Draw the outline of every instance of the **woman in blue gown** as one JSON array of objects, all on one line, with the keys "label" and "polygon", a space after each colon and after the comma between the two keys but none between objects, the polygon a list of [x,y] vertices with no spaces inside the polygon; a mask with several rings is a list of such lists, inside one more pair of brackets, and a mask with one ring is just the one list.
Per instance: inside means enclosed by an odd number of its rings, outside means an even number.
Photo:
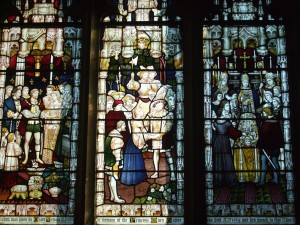
[{"label": "woman in blue gown", "polygon": [[138,106],[136,106],[133,111],[133,121],[131,121],[131,135],[127,143],[125,151],[123,155],[123,168],[121,174],[120,182],[127,185],[135,185],[147,179],[147,175],[146,171],[142,152],[147,146],[146,141],[152,139],[158,138],[161,133],[148,133],[148,129],[147,120],[143,119],[145,118],[143,110]]},{"label": "woman in blue gown", "polygon": [[142,149],[139,149],[133,142],[132,136],[128,139],[127,145],[124,154],[123,162],[124,162],[122,171],[121,173],[120,182],[127,185],[135,185],[147,179],[147,176],[144,162],[142,153]]}]

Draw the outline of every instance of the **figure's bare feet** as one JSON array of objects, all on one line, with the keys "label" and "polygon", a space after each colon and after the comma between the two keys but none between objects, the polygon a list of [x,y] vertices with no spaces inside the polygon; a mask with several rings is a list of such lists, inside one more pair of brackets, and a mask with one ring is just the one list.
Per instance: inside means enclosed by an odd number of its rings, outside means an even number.
[{"label": "figure's bare feet", "polygon": [[[111,194],[110,200],[113,201],[115,200],[115,198],[113,194]],[[120,197],[122,196],[118,196],[118,199],[122,198]]]},{"label": "figure's bare feet", "polygon": [[118,198],[117,198],[113,200],[115,201],[113,202],[118,203],[125,203],[125,200]]},{"label": "figure's bare feet", "polygon": [[21,163],[24,165],[26,165],[28,160],[29,159],[23,159],[25,160]]},{"label": "figure's bare feet", "polygon": [[158,173],[156,171],[155,173],[151,175],[151,178],[158,178]]},{"label": "figure's bare feet", "polygon": [[171,173],[170,179],[171,181],[175,181],[176,179],[176,177],[174,173]]},{"label": "figure's bare feet", "polygon": [[36,159],[36,163],[37,162],[41,164],[44,164],[44,162],[40,159]]}]

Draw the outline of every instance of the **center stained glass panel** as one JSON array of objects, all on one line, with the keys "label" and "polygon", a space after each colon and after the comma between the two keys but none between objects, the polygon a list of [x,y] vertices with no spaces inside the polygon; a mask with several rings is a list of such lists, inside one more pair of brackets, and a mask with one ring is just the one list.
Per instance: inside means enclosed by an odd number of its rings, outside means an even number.
[{"label": "center stained glass panel", "polygon": [[[96,218],[97,224],[150,224],[154,223],[163,224],[183,224],[184,184],[184,162],[183,103],[184,99],[183,90],[183,55],[181,44],[180,18],[175,16],[171,17],[166,15],[166,9],[173,1],[155,1],[141,0],[139,1],[124,1],[116,5],[120,14],[106,17],[101,24],[102,32],[101,41],[98,89],[98,132],[97,151]],[[172,20],[172,26],[167,25]]]}]

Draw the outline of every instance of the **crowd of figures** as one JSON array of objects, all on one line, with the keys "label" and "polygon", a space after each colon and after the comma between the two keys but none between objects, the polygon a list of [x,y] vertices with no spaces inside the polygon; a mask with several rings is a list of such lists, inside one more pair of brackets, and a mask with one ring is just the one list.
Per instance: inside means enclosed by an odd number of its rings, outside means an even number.
[{"label": "crowd of figures", "polygon": [[[1,138],[0,161],[0,170],[9,171],[19,171],[21,164],[25,167],[52,165],[55,158],[57,160],[61,153],[60,146],[57,145],[59,135],[61,127],[61,120],[66,117],[72,105],[72,87],[68,84],[62,84],[57,87],[51,84],[46,87],[45,94],[41,96],[40,90],[35,88],[31,90],[26,86],[6,86],[3,100],[1,103],[2,111]],[[16,184],[16,180],[12,179],[3,179],[0,186],[10,187]],[[11,173],[5,173],[8,177]]]},{"label": "crowd of figures", "polygon": [[[228,74],[224,72],[220,74],[218,82],[212,89],[212,116],[213,120],[212,124],[213,132],[213,150],[214,180],[215,184],[221,186],[229,186],[238,184],[240,182],[254,182],[259,186],[263,185],[267,181],[275,183],[279,183],[280,170],[284,171],[284,139],[282,129],[282,120],[283,116],[282,109],[281,87],[276,82],[276,75],[271,72],[265,73],[265,79],[255,88],[251,82],[248,73],[243,73],[240,77],[240,84],[238,88],[230,88],[228,84]],[[273,171],[270,177],[266,175],[270,167]]]},{"label": "crowd of figures", "polygon": [[174,143],[173,131],[174,125],[175,94],[171,85],[164,85],[156,78],[157,74],[152,65],[147,67],[140,66],[140,70],[137,74],[139,79],[136,81],[133,75],[126,85],[126,90],[132,90],[131,94],[121,90],[112,90],[108,91],[106,104],[107,108],[106,117],[106,129],[105,133],[106,137],[105,146],[105,164],[107,172],[109,178],[110,198],[113,202],[122,203],[126,202],[117,194],[117,179],[124,185],[136,185],[147,179],[147,174],[142,153],[147,151],[153,153],[153,158],[154,170],[149,179],[155,179],[159,177],[159,162],[161,153],[165,152],[170,172],[170,180],[176,180],[173,155]]}]

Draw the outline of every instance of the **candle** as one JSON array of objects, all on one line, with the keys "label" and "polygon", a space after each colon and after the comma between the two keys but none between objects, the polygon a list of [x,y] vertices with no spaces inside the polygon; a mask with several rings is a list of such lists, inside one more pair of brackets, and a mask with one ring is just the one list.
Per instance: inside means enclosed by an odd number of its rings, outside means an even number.
[{"label": "candle", "polygon": [[254,64],[255,70],[257,68],[256,61],[256,51],[254,50],[253,58],[254,60]]},{"label": "candle", "polygon": [[50,75],[50,79],[49,83],[52,84],[53,74],[53,56],[51,53],[50,62],[50,70],[51,68]]},{"label": "candle", "polygon": [[119,71],[118,76],[119,80],[118,78],[118,88],[120,92],[121,89],[121,79],[122,75],[120,71],[120,67],[119,66]]}]

